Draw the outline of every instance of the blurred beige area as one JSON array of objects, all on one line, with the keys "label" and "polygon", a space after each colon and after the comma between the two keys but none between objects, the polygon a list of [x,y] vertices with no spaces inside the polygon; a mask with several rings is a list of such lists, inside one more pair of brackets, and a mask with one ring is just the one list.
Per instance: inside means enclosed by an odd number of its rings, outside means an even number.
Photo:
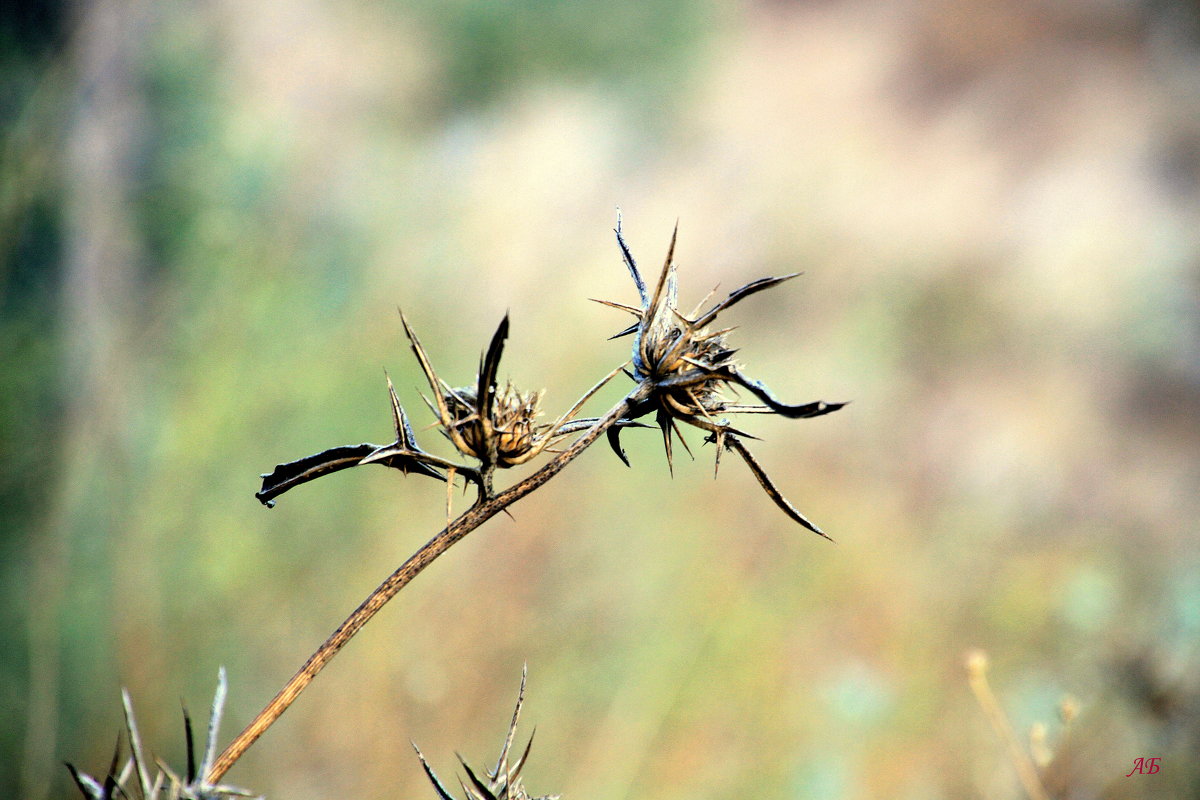
[{"label": "blurred beige area", "polygon": [[[184,762],[180,701],[202,719],[221,664],[231,679],[222,742],[232,737],[374,586],[445,523],[441,487],[382,469],[354,469],[295,489],[268,512],[253,499],[260,472],[320,449],[390,436],[385,368],[418,427],[430,422],[395,308],[403,307],[447,380],[468,384],[486,339],[507,310],[513,329],[501,371],[558,413],[628,355],[627,318],[588,299],[637,300],[612,235],[617,207],[642,270],[655,274],[677,219],[682,307],[766,275],[805,274],[728,312],[747,372],[790,402],[852,400],[841,412],[809,421],[748,417],[755,453],[788,497],[838,541],[832,545],[790,523],[732,456],[713,480],[711,448],[694,435],[669,476],[657,431],[627,431],[628,470],[600,443],[546,486],[454,547],[383,610],[227,777],[273,799],[435,797],[408,742],[413,740],[455,789],[456,752],[482,767],[501,745],[524,662],[530,675],[522,732],[538,731],[524,780],[531,793],[587,799],[730,797],[921,800],[1026,797],[1011,757],[967,684],[966,653],[986,650],[992,690],[1022,743],[1041,723],[1040,778],[1051,798],[1200,797],[1200,491],[1200,10],[1185,1],[1081,0],[555,3],[97,0],[7,13],[0,205],[0,336],[4,365],[0,781],[30,800],[75,794],[61,761],[103,772],[120,725],[120,687],[129,688],[148,747],[179,770]],[[1163,759],[1159,774],[1126,776],[1138,757]],[[628,384],[611,384],[588,408],[602,414]],[[1080,710],[1067,731],[1057,709],[1069,695]]]}]

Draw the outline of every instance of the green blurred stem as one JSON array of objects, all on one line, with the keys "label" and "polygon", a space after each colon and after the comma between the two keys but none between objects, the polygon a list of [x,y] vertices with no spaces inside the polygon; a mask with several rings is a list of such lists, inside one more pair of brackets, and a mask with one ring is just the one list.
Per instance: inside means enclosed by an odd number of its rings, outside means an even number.
[{"label": "green blurred stem", "polygon": [[544,466],[503,492],[473,506],[443,529],[397,569],[378,587],[359,606],[309,658],[299,670],[267,705],[227,747],[212,765],[205,779],[211,784],[216,784],[252,744],[275,722],[343,646],[390,600],[426,567],[454,544],[495,515],[541,486],[566,466],[650,393],[650,385],[642,384],[601,418],[567,448]]}]

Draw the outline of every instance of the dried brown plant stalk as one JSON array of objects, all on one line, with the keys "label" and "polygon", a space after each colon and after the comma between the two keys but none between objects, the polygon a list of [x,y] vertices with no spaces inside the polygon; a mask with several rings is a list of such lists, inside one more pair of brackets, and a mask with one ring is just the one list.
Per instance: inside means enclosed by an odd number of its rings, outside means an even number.
[{"label": "dried brown plant stalk", "polygon": [[[768,413],[793,418],[816,417],[839,409],[845,404],[816,402],[790,406],[777,400],[762,383],[745,377],[725,339],[731,329],[708,330],[720,312],[752,294],[782,283],[795,275],[760,279],[741,288],[703,312],[704,301],[689,316],[678,312],[674,234],[653,293],[648,291],[622,234],[619,214],[615,232],[622,256],[639,293],[639,306],[602,301],[636,316],[636,322],[616,336],[635,334],[630,372],[623,364],[598,383],[552,424],[538,422],[541,393],[523,393],[498,381],[499,364],[509,329],[505,316],[482,356],[474,386],[453,388],[438,377],[408,320],[401,314],[404,331],[431,390],[432,399],[425,398],[447,440],[472,463],[459,463],[421,449],[389,378],[388,382],[396,439],[389,445],[360,444],[338,447],[276,467],[264,480],[257,497],[269,506],[288,489],[333,471],[372,463],[452,483],[460,476],[479,490],[474,504],[417,551],[364,600],[213,763],[205,778],[215,784],[259,736],[283,713],[334,655],[405,585],[457,541],[549,480],[604,433],[617,456],[628,466],[618,435],[624,427],[646,427],[636,420],[653,412],[671,465],[673,434],[687,448],[677,423],[681,422],[708,433],[707,442],[715,444],[718,464],[722,450],[732,450],[742,457],[769,497],[794,521],[821,535],[825,535],[786,500],[741,440],[751,437],[720,416],[729,413]],[[637,385],[602,417],[575,419],[575,414],[603,385],[623,370]],[[494,490],[494,471],[524,464],[576,433],[578,437],[541,468],[499,493]],[[743,404],[725,396],[725,390],[749,390],[762,404]]]},{"label": "dried brown plant stalk", "polygon": [[427,566],[451,546],[492,517],[542,485],[562,469],[627,413],[631,402],[640,398],[636,391],[598,420],[566,450],[535,472],[501,493],[474,505],[431,539],[372,592],[363,602],[313,654],[272,700],[217,758],[207,776],[209,783],[216,783],[241,756],[250,745],[262,735],[311,682],[325,665],[382,607]]}]

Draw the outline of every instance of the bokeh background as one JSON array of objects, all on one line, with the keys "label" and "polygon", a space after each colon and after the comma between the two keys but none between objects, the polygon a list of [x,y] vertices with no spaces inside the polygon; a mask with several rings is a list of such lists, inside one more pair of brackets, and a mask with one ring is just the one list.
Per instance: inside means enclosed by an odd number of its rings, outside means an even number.
[{"label": "bokeh background", "polygon": [[[502,370],[557,412],[627,355],[627,340],[606,341],[627,319],[587,298],[635,299],[611,232],[618,205],[635,255],[652,274],[678,218],[683,305],[769,274],[806,274],[729,312],[748,371],[789,401],[852,400],[840,413],[807,422],[752,417],[756,453],[787,495],[838,541],[832,545],[789,523],[732,456],[714,483],[709,446],[668,472],[655,431],[627,433],[628,470],[601,443],[544,488],[455,547],[387,607],[227,777],[276,799],[434,797],[408,744],[414,739],[452,786],[456,751],[480,765],[499,750],[525,661],[530,675],[523,730],[539,730],[525,778],[530,791],[574,798],[1024,798],[1008,754],[968,686],[963,658],[975,647],[988,652],[992,687],[1019,737],[1044,724],[1043,780],[1054,798],[1200,798],[1200,8],[1183,0],[937,0],[714,3],[661,0],[328,2],[324,0],[21,2],[0,11],[0,360],[0,787],[27,800],[76,795],[61,761],[103,772],[120,725],[119,688],[129,688],[148,746],[182,769],[181,700],[202,719],[221,664],[229,669],[226,743],[368,591],[443,524],[441,487],[381,469],[351,470],[294,490],[268,512],[253,499],[261,471],[336,444],[388,440],[387,368],[418,425],[429,421],[395,307],[405,308],[444,377],[466,384],[499,317],[510,311],[513,329]],[[1126,777],[1136,757],[1161,757],[1161,773]],[[1057,708],[1070,695],[1080,712],[1066,733]],[[590,407],[600,414],[624,388],[614,383]]]}]

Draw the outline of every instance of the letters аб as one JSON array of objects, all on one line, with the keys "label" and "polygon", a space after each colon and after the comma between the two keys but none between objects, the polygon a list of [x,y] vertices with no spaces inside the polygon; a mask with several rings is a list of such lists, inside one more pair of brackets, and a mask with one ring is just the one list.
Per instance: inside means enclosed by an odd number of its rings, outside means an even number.
[{"label": "letters \u0430\u0431", "polygon": [[1145,758],[1139,757],[1134,760],[1133,769],[1124,777],[1129,777],[1135,774],[1155,774],[1159,772],[1161,768],[1161,757]]}]

